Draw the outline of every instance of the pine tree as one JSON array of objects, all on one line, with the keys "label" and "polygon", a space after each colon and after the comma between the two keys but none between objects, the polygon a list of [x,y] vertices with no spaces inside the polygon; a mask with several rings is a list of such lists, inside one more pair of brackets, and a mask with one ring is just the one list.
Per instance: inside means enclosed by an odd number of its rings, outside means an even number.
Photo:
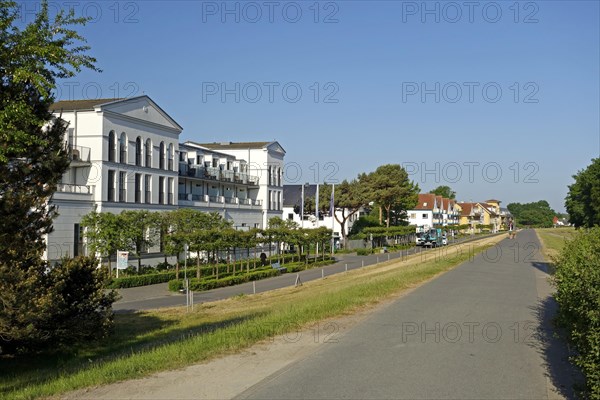
[{"label": "pine tree", "polygon": [[[73,13],[59,13],[52,21],[48,14],[48,4],[44,1],[34,21],[21,29],[17,26],[19,7],[15,2],[0,0],[0,354],[4,353],[42,348],[45,343],[51,343],[58,335],[49,324],[53,315],[49,310],[57,289],[64,280],[56,278],[66,272],[59,268],[73,269],[68,261],[52,273],[42,258],[45,248],[44,236],[52,231],[52,222],[57,210],[48,203],[69,163],[68,154],[63,140],[66,127],[64,121],[53,117],[49,110],[54,100],[51,92],[55,87],[56,79],[72,77],[83,68],[95,69],[95,59],[85,54],[89,48],[78,44],[85,40],[68,26],[85,24],[85,19],[75,18]],[[94,276],[91,283],[95,285],[100,277]]]}]

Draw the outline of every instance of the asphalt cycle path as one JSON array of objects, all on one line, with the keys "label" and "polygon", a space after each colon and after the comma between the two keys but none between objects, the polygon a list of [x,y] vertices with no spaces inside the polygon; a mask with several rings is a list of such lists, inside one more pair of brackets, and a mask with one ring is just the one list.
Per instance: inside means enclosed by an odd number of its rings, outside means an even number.
[{"label": "asphalt cycle path", "polygon": [[555,311],[546,266],[542,259],[539,242],[534,230],[524,230],[514,239],[506,239],[450,271],[410,292],[378,311],[331,343],[269,376],[241,394],[238,398],[269,399],[540,399],[571,397],[572,372],[567,361],[566,345],[552,336],[551,318]]}]

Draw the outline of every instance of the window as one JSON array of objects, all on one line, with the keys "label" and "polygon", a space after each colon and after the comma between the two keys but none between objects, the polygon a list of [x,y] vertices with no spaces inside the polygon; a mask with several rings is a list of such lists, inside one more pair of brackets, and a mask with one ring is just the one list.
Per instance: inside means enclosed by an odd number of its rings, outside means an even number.
[{"label": "window", "polygon": [[422,213],[422,219],[427,219],[428,218],[428,214],[424,213],[423,215]]},{"label": "window", "polygon": [[142,176],[141,174],[136,174],[135,177],[135,203],[141,203],[142,190],[141,186]]},{"label": "window", "polygon": [[114,131],[110,131],[109,135],[108,154],[108,161],[115,162],[115,155],[116,139],[116,135]]},{"label": "window", "polygon": [[119,173],[119,202],[126,202],[126,183],[127,173],[123,171]]},{"label": "window", "polygon": [[169,144],[168,151],[168,170],[171,171],[173,170],[174,158],[174,152],[173,145],[171,144]]},{"label": "window", "polygon": [[273,191],[269,190],[268,195],[268,210],[271,210],[272,208],[272,192]]},{"label": "window", "polygon": [[108,178],[107,197],[107,201],[115,202],[115,179],[116,175],[114,170],[109,170],[108,173]]},{"label": "window", "polygon": [[271,166],[269,166],[267,170],[268,175],[267,176],[268,181],[268,185],[272,185],[272,177]]},{"label": "window", "polygon": [[165,200],[164,183],[164,177],[159,177],[159,204],[165,204]]},{"label": "window", "polygon": [[168,178],[168,203],[169,205],[173,205],[174,203],[174,192],[173,194],[174,179],[172,178]]},{"label": "window", "polygon": [[136,145],[135,152],[135,165],[137,166],[141,166],[142,164],[142,150],[143,152],[142,145],[142,141],[140,137],[137,137],[135,147]]},{"label": "window", "polygon": [[279,192],[277,194],[277,210],[281,210],[281,198],[282,194],[283,193]]},{"label": "window", "polygon": [[294,218],[293,219],[294,214],[293,213],[289,213],[288,216],[288,220],[293,220]]},{"label": "window", "polygon": [[125,133],[123,132],[120,137],[119,145],[120,151],[120,162],[126,164],[127,164],[127,138]]},{"label": "window", "polygon": [[150,139],[147,139],[146,143],[145,156],[146,160],[145,161],[145,165],[146,167],[151,168],[152,166],[152,143]]},{"label": "window", "polygon": [[411,219],[416,219],[416,213],[411,213],[410,216]]},{"label": "window", "polygon": [[159,154],[159,169],[164,169],[165,167],[165,146],[164,142],[162,142],[160,143]]},{"label": "window", "polygon": [[149,175],[145,175],[145,203],[147,204],[151,204],[151,176]]},{"label": "window", "polygon": [[74,231],[73,252],[73,256],[75,257],[81,255],[83,255],[83,240],[84,236],[83,227],[79,226],[81,225],[77,223],[75,224],[74,225]]}]

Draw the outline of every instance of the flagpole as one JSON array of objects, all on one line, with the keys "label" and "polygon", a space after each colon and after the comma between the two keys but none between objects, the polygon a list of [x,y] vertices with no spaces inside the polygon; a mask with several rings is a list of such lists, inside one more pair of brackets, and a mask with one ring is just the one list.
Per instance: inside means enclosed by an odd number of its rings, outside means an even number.
[{"label": "flagpole", "polygon": [[[316,226],[317,230],[319,227],[319,184],[318,181],[316,185],[315,206]],[[318,257],[319,251],[319,244],[317,240],[316,247],[316,257]]]},{"label": "flagpole", "polygon": [[334,236],[335,224],[335,208],[334,204],[335,200],[335,186],[332,182],[332,188],[331,201],[330,208],[332,220],[332,228],[331,249],[331,256],[333,257],[334,252],[335,240]]}]

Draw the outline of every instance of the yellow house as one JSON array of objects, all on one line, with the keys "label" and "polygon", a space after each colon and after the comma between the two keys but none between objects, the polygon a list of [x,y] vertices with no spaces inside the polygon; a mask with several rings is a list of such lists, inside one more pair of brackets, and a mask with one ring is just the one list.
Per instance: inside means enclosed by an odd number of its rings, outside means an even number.
[{"label": "yellow house", "polygon": [[490,225],[493,232],[501,229],[500,206],[500,201],[496,200],[489,200],[485,202],[465,203],[458,203],[461,209],[459,225],[468,225],[473,229],[475,229],[477,225]]}]

